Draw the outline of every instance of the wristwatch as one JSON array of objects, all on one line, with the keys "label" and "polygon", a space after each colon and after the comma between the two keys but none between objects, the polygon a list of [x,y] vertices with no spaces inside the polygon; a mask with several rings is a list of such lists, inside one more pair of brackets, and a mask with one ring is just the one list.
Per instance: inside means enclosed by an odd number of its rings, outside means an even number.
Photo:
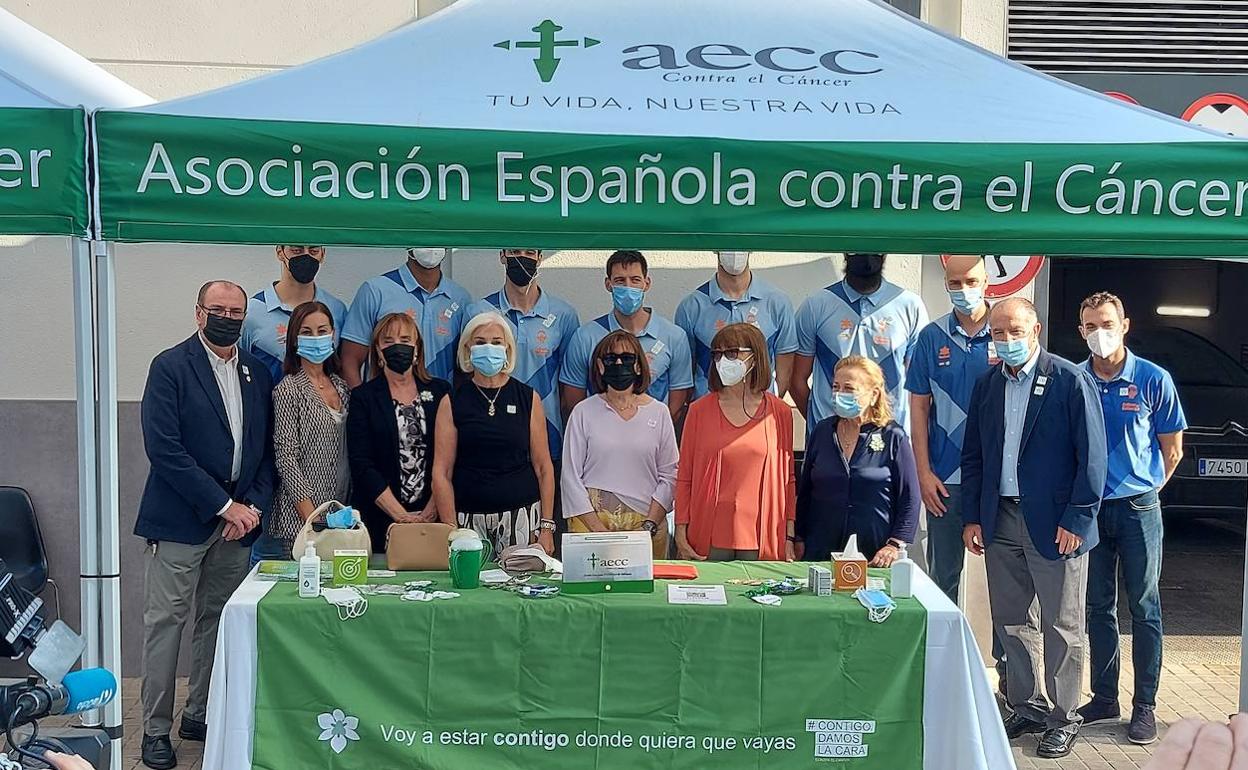
[{"label": "wristwatch", "polygon": [[896,538],[889,538],[886,543],[887,545],[891,545],[899,550],[905,547],[905,543]]},{"label": "wristwatch", "polygon": [[553,533],[556,529],[556,525],[553,520],[545,519],[540,519],[538,526],[539,530],[548,531]]},{"label": "wristwatch", "polygon": [[641,525],[642,529],[650,533],[652,538],[657,536],[658,524],[654,521],[646,518]]},{"label": "wristwatch", "polygon": [[793,535],[786,535],[787,542],[795,543],[800,542],[799,538]]}]

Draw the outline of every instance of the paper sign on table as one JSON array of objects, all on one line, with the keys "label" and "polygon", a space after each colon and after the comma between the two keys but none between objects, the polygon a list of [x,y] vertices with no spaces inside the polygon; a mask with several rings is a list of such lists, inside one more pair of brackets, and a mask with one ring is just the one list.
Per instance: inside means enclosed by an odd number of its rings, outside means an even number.
[{"label": "paper sign on table", "polygon": [[668,586],[668,604],[719,605],[727,605],[727,600],[724,585],[682,585],[674,584]]}]

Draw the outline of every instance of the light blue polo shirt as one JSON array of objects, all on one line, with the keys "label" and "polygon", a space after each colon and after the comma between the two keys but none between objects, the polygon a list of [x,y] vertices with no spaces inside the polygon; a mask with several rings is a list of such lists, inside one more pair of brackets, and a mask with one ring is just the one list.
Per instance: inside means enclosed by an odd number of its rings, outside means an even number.
[{"label": "light blue polo shirt", "polygon": [[[691,389],[694,383],[692,361],[688,339],[682,329],[651,310],[650,321],[642,333],[637,336],[646,355],[651,372],[651,383],[648,394],[665,403],[671,390]],[[613,311],[584,324],[577,330],[566,353],[560,375],[560,382],[589,391],[588,373],[594,349],[599,341],[609,333],[620,328]]]},{"label": "light blue polo shirt", "polygon": [[[249,298],[247,314],[240,336],[240,347],[262,361],[270,370],[273,386],[283,378],[283,364],[286,353],[286,343],[287,327],[294,308],[282,304],[275,289],[272,285]],[[335,343],[339,340],[348,311],[345,304],[329,292],[316,286],[313,299],[324,304],[330,309],[335,332]]]},{"label": "light blue polo shirt", "polygon": [[516,362],[513,376],[533,388],[541,399],[548,425],[551,453],[556,462],[561,455],[562,420],[558,385],[560,369],[568,346],[580,325],[579,314],[570,304],[542,289],[532,310],[527,313],[510,305],[505,291],[499,290],[472,305],[467,317],[471,319],[481,312],[497,311],[510,321],[517,343]]},{"label": "light blue polo shirt", "polygon": [[860,355],[876,361],[883,370],[896,421],[908,432],[908,402],[903,389],[906,365],[921,329],[929,323],[926,309],[917,295],[887,281],[883,281],[879,289],[871,295],[861,295],[843,280],[818,292],[805,300],[797,314],[798,354],[815,358],[807,428],[809,433],[822,420],[832,415],[834,368],[839,359],[853,355]]},{"label": "light blue polo shirt", "polygon": [[759,328],[766,340],[774,377],[775,360],[778,355],[794,353],[798,347],[793,306],[786,293],[753,275],[744,297],[736,300],[724,294],[716,278],[712,278],[689,295],[679,304],[674,321],[687,334],[695,365],[695,399],[709,392],[708,380],[711,363],[711,342],[719,330],[732,323],[750,323]]},{"label": "light blue polo shirt", "polygon": [[1084,365],[1099,390],[1106,429],[1108,454],[1106,485],[1103,499],[1115,499],[1133,496],[1159,489],[1166,479],[1158,435],[1178,432],[1188,428],[1173,380],[1168,372],[1150,361],[1135,356],[1128,348],[1123,368],[1114,380],[1107,382],[1095,375],[1090,357]]},{"label": "light blue polo shirt", "polygon": [[906,374],[905,389],[916,395],[931,397],[932,403],[928,424],[928,450],[931,470],[946,484],[961,484],[961,454],[966,420],[975,381],[998,363],[988,323],[975,336],[969,336],[953,312],[937,319],[922,329],[911,352]]},{"label": "light blue polo shirt", "polygon": [[408,266],[404,265],[385,274],[368,279],[361,285],[352,304],[342,331],[342,338],[366,346],[371,345],[374,328],[383,317],[393,312],[405,312],[417,322],[423,341],[426,369],[432,376],[450,381],[456,368],[456,347],[461,330],[469,318],[468,310],[472,303],[471,295],[460,285],[443,275],[435,291],[427,292],[419,285]]}]

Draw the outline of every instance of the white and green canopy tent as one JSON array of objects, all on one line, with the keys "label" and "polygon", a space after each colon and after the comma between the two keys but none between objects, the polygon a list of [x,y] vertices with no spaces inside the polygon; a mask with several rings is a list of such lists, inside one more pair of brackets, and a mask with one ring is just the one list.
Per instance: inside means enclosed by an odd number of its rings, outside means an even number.
[{"label": "white and green canopy tent", "polygon": [[[120,671],[120,607],[117,540],[118,509],[115,461],[110,469],[100,467],[99,458],[110,453],[115,458],[117,433],[115,376],[97,376],[94,303],[97,290],[111,292],[111,269],[95,272],[87,240],[90,224],[88,111],[101,107],[120,108],[152,103],[152,99],[6,11],[0,9],[0,234],[11,236],[70,236],[74,281],[79,510],[81,633],[87,641],[82,666],[103,666]],[[101,713],[88,714],[87,722],[117,729],[121,723],[121,702],[119,698]],[[100,343],[100,359],[109,361],[113,345]],[[113,741],[113,767],[120,762],[120,741]],[[100,340],[113,339],[110,326]]]},{"label": "white and green canopy tent", "polygon": [[943,34],[872,0],[640,0],[628,4],[603,0],[461,0],[447,10],[341,54],[202,95],[98,116],[100,235],[106,240],[495,247],[528,242],[548,247],[741,248],[804,251],[856,249],[909,252],[1183,255],[1215,256],[1248,254],[1248,144],[1044,76]]}]

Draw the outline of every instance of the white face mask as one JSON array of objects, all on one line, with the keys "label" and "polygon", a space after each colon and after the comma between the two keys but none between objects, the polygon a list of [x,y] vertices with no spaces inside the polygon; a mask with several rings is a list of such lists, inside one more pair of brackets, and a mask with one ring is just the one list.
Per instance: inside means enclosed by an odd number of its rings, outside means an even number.
[{"label": "white face mask", "polygon": [[432,269],[438,267],[442,263],[446,256],[448,250],[439,248],[413,248],[408,250],[409,256],[425,269]]},{"label": "white face mask", "polygon": [[1086,337],[1086,342],[1090,351],[1099,358],[1108,358],[1116,352],[1122,345],[1122,335],[1118,330],[1098,329]]},{"label": "white face mask", "polygon": [[336,607],[341,621],[357,618],[363,615],[367,609],[368,602],[355,588],[323,588],[320,595],[330,604]]},{"label": "white face mask", "polygon": [[716,362],[716,367],[722,384],[726,387],[732,387],[742,382],[752,367],[745,359],[732,360],[725,357]]},{"label": "white face mask", "polygon": [[735,276],[740,275],[745,272],[748,266],[749,252],[741,251],[722,251],[718,253],[719,265],[729,274]]}]

